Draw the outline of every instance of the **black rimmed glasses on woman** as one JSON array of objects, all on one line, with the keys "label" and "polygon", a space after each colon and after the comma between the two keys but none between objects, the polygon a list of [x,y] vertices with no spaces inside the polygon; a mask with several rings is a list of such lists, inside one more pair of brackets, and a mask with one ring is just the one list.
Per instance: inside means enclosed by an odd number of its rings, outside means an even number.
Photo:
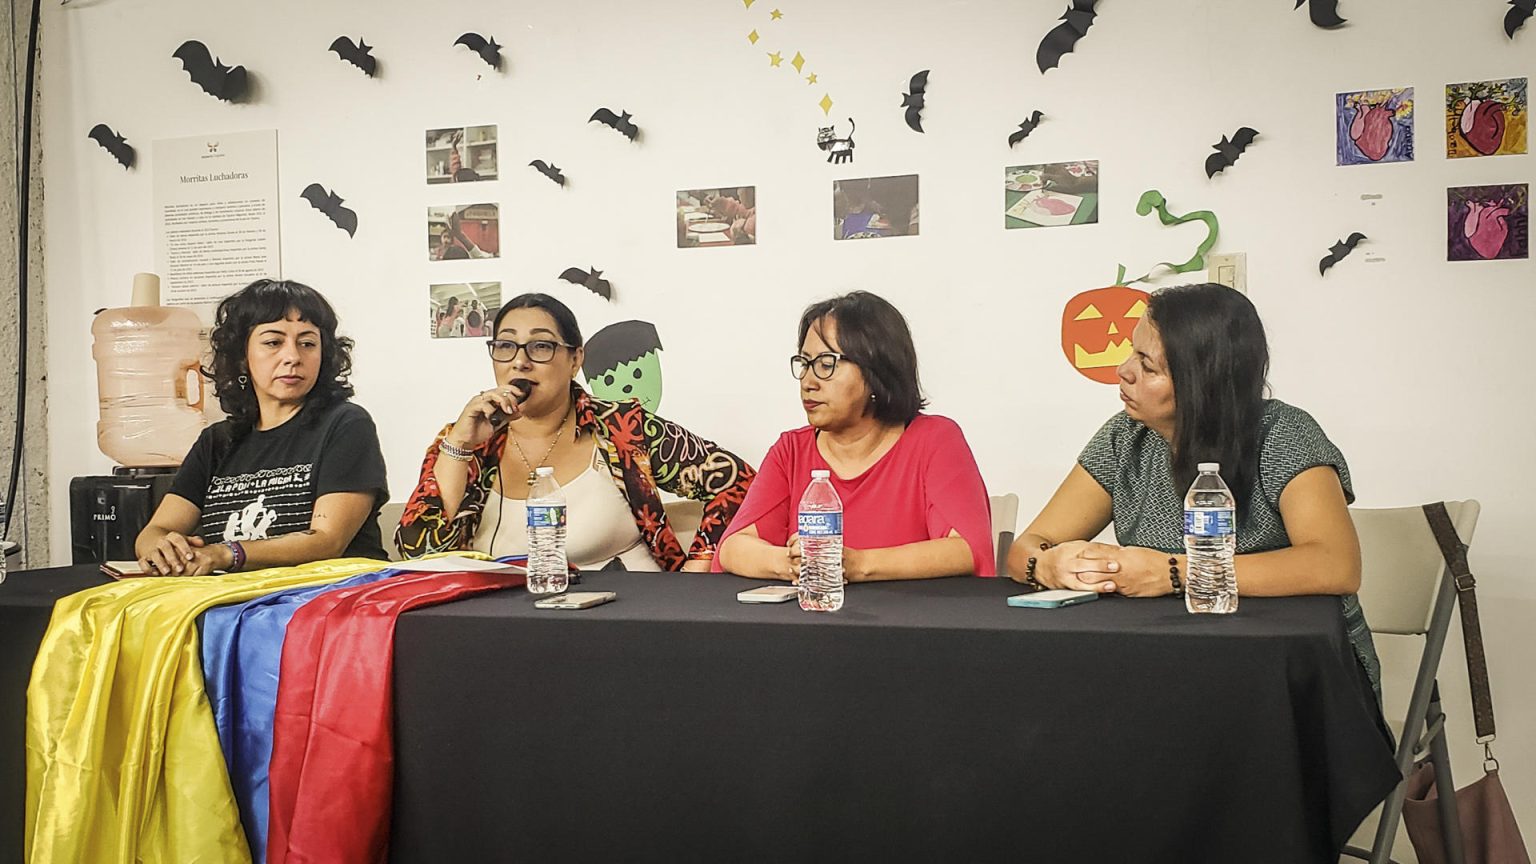
[{"label": "black rimmed glasses on woman", "polygon": [[491,360],[498,362],[512,362],[520,351],[525,351],[529,360],[536,363],[547,363],[553,359],[557,349],[562,347],[569,348],[576,347],[554,340],[534,340],[527,343],[521,343],[506,339],[493,339],[486,342]]},{"label": "black rimmed glasses on woman", "polygon": [[856,362],[846,355],[835,352],[823,352],[813,357],[809,357],[803,354],[793,355],[790,359],[792,376],[799,380],[803,379],[807,370],[811,370],[815,377],[822,380],[830,379],[834,374],[839,362],[845,360]]}]

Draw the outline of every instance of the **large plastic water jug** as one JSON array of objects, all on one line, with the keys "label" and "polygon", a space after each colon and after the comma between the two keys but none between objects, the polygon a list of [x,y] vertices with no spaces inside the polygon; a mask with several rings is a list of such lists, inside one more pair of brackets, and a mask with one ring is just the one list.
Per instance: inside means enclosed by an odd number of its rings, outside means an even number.
[{"label": "large plastic water jug", "polygon": [[101,310],[92,323],[99,398],[98,445],[102,452],[126,467],[178,466],[207,422],[203,410],[205,391],[199,365],[202,353],[201,320],[187,308],[158,306],[159,279],[152,274],[135,274],[132,306]]}]

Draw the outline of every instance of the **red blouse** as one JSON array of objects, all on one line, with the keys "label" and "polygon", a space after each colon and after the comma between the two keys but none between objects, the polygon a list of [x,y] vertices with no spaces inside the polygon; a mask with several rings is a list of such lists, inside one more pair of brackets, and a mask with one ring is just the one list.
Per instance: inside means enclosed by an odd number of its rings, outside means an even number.
[{"label": "red blouse", "polygon": [[[845,479],[832,472],[831,481],[844,506],[844,544],[855,549],[885,548],[947,537],[952,529],[971,546],[975,575],[996,576],[989,498],[973,455],[958,425],[947,417],[919,414],[885,455],[876,464],[857,477]],[[720,541],[755,523],[760,539],[778,546],[786,545],[797,529],[797,508],[813,469],[831,469],[817,448],[815,428],[809,426],[783,433],[767,454],[741,506]],[[713,569],[721,569],[717,558]]]}]

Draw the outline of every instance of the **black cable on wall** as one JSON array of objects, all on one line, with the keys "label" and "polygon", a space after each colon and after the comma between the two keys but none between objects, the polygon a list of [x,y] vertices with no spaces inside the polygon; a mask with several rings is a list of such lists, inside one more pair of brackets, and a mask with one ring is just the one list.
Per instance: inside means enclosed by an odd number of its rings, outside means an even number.
[{"label": "black cable on wall", "polygon": [[0,528],[0,540],[9,539],[12,520],[17,506],[16,495],[23,452],[26,407],[28,319],[29,303],[28,288],[29,266],[30,180],[31,175],[33,126],[33,106],[35,94],[35,72],[41,0],[33,0],[30,14],[22,120],[20,127],[20,155],[17,167],[17,200],[18,312],[16,385],[17,405],[13,436],[12,458],[5,496],[6,510],[3,524]]}]

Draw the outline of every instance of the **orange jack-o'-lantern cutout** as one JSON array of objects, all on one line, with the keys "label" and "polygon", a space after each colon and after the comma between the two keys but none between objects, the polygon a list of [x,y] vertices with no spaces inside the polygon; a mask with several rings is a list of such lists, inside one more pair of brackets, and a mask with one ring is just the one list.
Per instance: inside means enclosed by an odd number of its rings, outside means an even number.
[{"label": "orange jack-o'-lantern cutout", "polygon": [[1079,373],[1097,382],[1112,384],[1117,381],[1116,367],[1132,353],[1131,334],[1136,324],[1146,313],[1149,293],[1120,284],[1079,293],[1065,304],[1062,320],[1062,346],[1066,358]]}]

